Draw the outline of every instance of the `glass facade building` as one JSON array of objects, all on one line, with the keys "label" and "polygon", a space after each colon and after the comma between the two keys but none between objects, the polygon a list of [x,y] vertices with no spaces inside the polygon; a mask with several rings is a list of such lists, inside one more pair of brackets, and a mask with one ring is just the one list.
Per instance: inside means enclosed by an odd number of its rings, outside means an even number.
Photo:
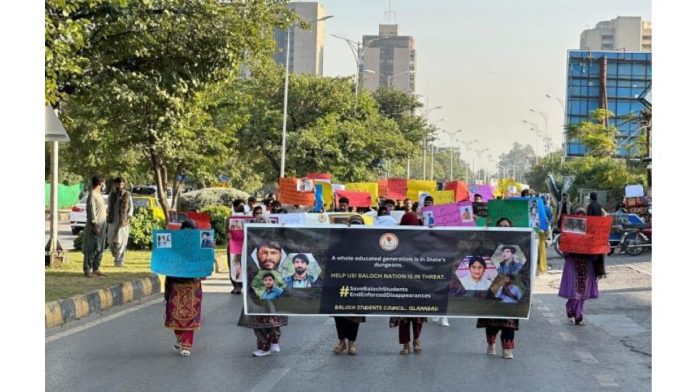
[{"label": "glass facade building", "polygon": [[[568,50],[565,120],[566,126],[588,120],[591,112],[603,106],[616,116],[609,120],[608,125],[617,127],[618,131],[616,157],[626,157],[638,154],[636,142],[640,134],[638,118],[644,107],[638,98],[651,84],[652,77],[651,52],[596,51],[578,50]],[[585,146],[577,140],[569,140],[566,133],[564,143],[566,156],[584,156],[587,152]]]}]

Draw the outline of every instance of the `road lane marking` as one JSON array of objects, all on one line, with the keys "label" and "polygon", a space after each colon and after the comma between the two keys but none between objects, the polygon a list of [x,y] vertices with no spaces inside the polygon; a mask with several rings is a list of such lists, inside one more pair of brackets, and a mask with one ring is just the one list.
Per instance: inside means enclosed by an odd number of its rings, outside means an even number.
[{"label": "road lane marking", "polygon": [[575,342],[578,340],[572,333],[566,332],[559,332],[564,341]]},{"label": "road lane marking", "polygon": [[288,368],[277,368],[271,370],[266,374],[263,377],[260,382],[256,384],[253,389],[250,390],[250,392],[264,392],[269,391],[287,374],[290,369]]},{"label": "road lane marking", "polygon": [[158,298],[124,310],[85,324],[75,328],[55,334],[46,338],[46,344],[50,343],[55,341],[72,335],[76,333],[84,331],[88,329],[104,323],[150,306],[154,304],[162,302],[162,298],[158,296]]},{"label": "road lane marking", "polygon": [[588,352],[586,351],[577,349],[576,351],[575,349],[575,354],[581,361],[585,363],[596,364],[598,363],[597,359]]}]

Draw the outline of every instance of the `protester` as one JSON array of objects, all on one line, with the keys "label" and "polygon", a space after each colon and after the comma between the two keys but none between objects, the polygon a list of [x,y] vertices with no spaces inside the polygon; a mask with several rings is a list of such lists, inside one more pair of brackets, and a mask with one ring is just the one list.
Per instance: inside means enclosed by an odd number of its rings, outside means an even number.
[{"label": "protester", "polygon": [[[237,325],[253,329],[257,340],[257,349],[251,354],[256,357],[261,357],[280,352],[279,340],[281,335],[281,326],[286,326],[288,323],[288,316],[248,316],[244,314],[243,307],[240,312],[240,317]],[[279,244],[273,242],[266,245],[268,249],[267,255],[263,257],[259,257],[259,268],[267,270],[273,270],[277,268],[280,262],[282,251]],[[269,219],[262,215],[255,218],[255,223],[269,223]]]},{"label": "protester", "polygon": [[[366,322],[366,317],[341,317],[337,316],[334,317],[337,334],[339,341],[337,345],[333,348],[334,354],[342,354],[347,348],[349,355],[357,355],[357,349],[356,344],[357,336],[360,324]],[[356,225],[363,225],[364,223],[363,219],[359,216],[354,216],[349,219],[349,226]]]},{"label": "protester", "polygon": [[[485,328],[486,334],[486,340],[488,344],[486,353],[491,356],[496,356],[496,336],[500,331],[503,350],[503,355],[505,359],[514,359],[512,351],[515,347],[515,343],[514,339],[515,331],[519,329],[519,319],[500,319],[478,318],[476,328]],[[511,227],[512,224],[509,218],[500,218],[495,225],[498,227]]]},{"label": "protester", "polygon": [[256,197],[252,196],[251,196],[247,198],[247,203],[248,204],[244,205],[245,213],[248,213],[252,211],[256,205],[257,204],[257,200]]},{"label": "protester", "polygon": [[408,198],[405,198],[403,201],[403,205],[402,209],[406,212],[413,212],[416,210],[412,207],[414,207],[412,200]]},{"label": "protester", "polygon": [[[410,333],[411,328],[413,331],[413,351],[418,354],[422,351],[422,344],[420,338],[423,324],[427,322],[427,318],[425,317],[408,318],[398,317],[390,317],[389,322],[389,327],[399,327],[399,343],[403,345],[400,354],[405,355],[410,353],[410,346],[409,344],[411,340]],[[402,216],[401,225],[409,225],[416,226],[420,224],[416,215],[409,212]]]},{"label": "protester", "polygon": [[235,199],[232,205],[232,209],[233,215],[245,214],[245,207],[243,199]]},{"label": "protester", "polygon": [[568,193],[564,192],[561,197],[561,200],[558,207],[555,220],[558,230],[561,230],[562,220],[564,215],[570,215],[572,211]]},{"label": "protester", "polygon": [[259,206],[256,206],[253,208],[252,215],[255,219],[263,214],[263,207]]},{"label": "protester", "polygon": [[602,207],[597,201],[598,197],[596,192],[590,192],[590,202],[587,207],[587,215],[590,216],[602,216],[606,215],[606,213]]},{"label": "protester", "polygon": [[339,198],[338,206],[334,209],[334,212],[349,212],[349,206],[350,202],[348,198],[346,197],[343,197]]},{"label": "protester", "polygon": [[390,214],[389,206],[383,205],[378,208],[377,218],[374,223],[375,226],[397,226],[398,224],[394,218]]},{"label": "protester", "polygon": [[283,214],[287,213],[287,209],[282,208],[282,204],[279,201],[275,200],[270,203],[270,209],[271,213],[278,214]]},{"label": "protester", "polygon": [[[564,257],[564,265],[559,292],[559,296],[567,299],[566,304],[566,315],[569,323],[580,326],[586,325],[584,318],[584,300],[598,298],[599,293],[598,288],[598,279],[606,277],[606,273],[604,263],[604,255],[596,255],[572,253],[567,253]],[[597,208],[596,205],[590,210],[591,203],[590,204],[587,215],[593,216],[588,212],[591,210],[594,216],[602,216],[602,212],[601,207]],[[576,215],[585,215],[585,210],[578,208],[575,212]]]},{"label": "protester", "polygon": [[[165,278],[165,290],[164,295],[166,307],[165,308],[165,319],[164,326],[173,330],[176,338],[176,342],[173,348],[182,356],[190,356],[194,337],[194,331],[200,328],[202,302],[203,294],[200,278],[186,278],[167,276]],[[198,229],[194,220],[186,220],[181,225],[181,229]]]},{"label": "protester", "polygon": [[84,232],[84,238],[82,251],[84,256],[83,261],[83,271],[85,276],[91,279],[94,275],[101,276],[106,275],[99,270],[102,256],[105,247],[107,226],[107,209],[102,192],[104,188],[104,178],[98,175],[94,175],[91,180],[92,189],[90,191],[86,206],[86,222]]}]

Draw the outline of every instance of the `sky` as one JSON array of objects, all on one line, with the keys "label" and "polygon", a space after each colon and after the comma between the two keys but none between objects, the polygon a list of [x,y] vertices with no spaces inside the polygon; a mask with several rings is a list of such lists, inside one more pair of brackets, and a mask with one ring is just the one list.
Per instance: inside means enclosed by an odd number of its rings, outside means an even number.
[{"label": "sky", "polygon": [[[463,141],[479,140],[471,147],[479,150],[490,149],[481,156],[491,155],[495,162],[500,154],[511,150],[514,140],[543,151],[543,143],[523,120],[538,124],[540,131],[545,132],[544,116],[529,111],[530,107],[547,114],[549,135],[552,139],[554,150],[561,148],[562,136],[563,110],[558,101],[544,96],[548,94],[565,101],[565,74],[567,50],[579,48],[580,34],[584,29],[593,28],[600,21],[613,19],[617,16],[638,16],[651,21],[651,2],[647,0],[440,0],[392,0],[391,5],[401,34],[414,36],[417,59],[416,93],[427,97],[428,107],[443,106],[430,112],[429,119],[440,127],[438,146],[451,146],[450,139],[445,133],[462,129],[457,137]],[[325,13],[334,17],[325,21],[324,76],[350,76],[356,73],[355,60],[346,42],[331,36],[331,33],[361,42],[362,35],[377,35],[379,23],[388,23],[386,12],[390,6],[389,0],[322,0]],[[494,169],[495,163],[478,159],[475,166]]]}]

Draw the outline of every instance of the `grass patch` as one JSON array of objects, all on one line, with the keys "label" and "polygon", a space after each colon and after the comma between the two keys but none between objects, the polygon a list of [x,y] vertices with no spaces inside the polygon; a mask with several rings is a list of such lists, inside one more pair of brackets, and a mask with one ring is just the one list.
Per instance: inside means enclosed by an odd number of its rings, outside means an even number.
[{"label": "grass patch", "polygon": [[[67,261],[59,268],[45,268],[45,303],[100,289],[118,285],[125,282],[147,277],[151,274],[150,263],[151,251],[143,251],[127,250],[124,259],[124,266],[120,268],[114,267],[113,257],[108,250],[103,253],[100,269],[106,276],[100,277],[86,278],[83,273],[83,254],[79,251],[71,251],[67,253]],[[216,257],[224,259],[226,250],[223,245],[215,249]],[[163,287],[164,276],[160,275],[161,286]]]}]

